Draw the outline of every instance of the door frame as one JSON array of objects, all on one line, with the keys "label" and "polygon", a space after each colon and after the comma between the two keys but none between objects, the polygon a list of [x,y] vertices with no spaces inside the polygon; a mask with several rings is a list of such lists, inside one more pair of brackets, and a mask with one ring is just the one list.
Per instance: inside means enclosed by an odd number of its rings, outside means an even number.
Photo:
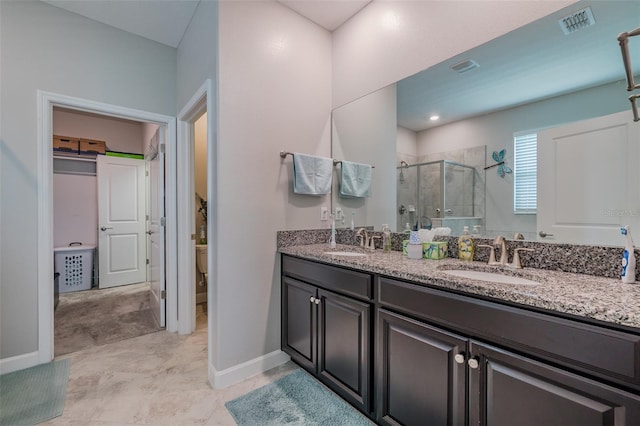
[{"label": "door frame", "polygon": [[178,328],[177,281],[176,212],[176,121],[175,117],[45,91],[37,90],[37,190],[38,220],[37,224],[38,236],[37,250],[38,314],[38,364],[49,362],[54,358],[54,289],[52,283],[53,269],[53,151],[52,147],[53,125],[53,107],[60,107],[142,122],[150,122],[166,127],[166,154],[165,196],[167,208],[165,212],[166,222],[166,278],[167,330],[175,332]]},{"label": "door frame", "polygon": [[178,334],[191,334],[195,329],[195,305],[196,293],[194,272],[195,258],[195,242],[192,237],[195,233],[194,179],[193,172],[194,139],[193,124],[203,113],[207,112],[207,227],[207,254],[208,270],[207,279],[208,357],[209,365],[212,365],[213,345],[215,333],[213,317],[217,311],[216,299],[212,296],[216,293],[217,249],[216,239],[218,226],[217,215],[217,161],[218,155],[215,132],[215,100],[213,94],[213,81],[207,78],[181,110],[177,117],[177,202],[181,207],[177,213],[177,246],[179,255],[177,276],[178,282],[188,284],[178,287],[178,309],[185,320],[178,323]]}]

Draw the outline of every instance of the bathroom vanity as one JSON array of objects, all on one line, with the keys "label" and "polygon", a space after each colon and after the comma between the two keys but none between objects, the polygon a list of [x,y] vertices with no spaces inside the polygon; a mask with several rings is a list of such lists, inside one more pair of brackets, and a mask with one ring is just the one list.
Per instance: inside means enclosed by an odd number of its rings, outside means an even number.
[{"label": "bathroom vanity", "polygon": [[[378,424],[401,425],[630,425],[640,425],[640,286],[624,285],[618,280],[552,271],[527,269],[520,271],[502,270],[498,273],[529,280],[535,285],[495,283],[453,275],[447,271],[489,268],[480,262],[410,260],[398,252],[364,251],[362,256],[329,255],[327,244],[282,247],[282,349],[300,365]],[[339,246],[338,251],[361,251],[351,246]]]}]

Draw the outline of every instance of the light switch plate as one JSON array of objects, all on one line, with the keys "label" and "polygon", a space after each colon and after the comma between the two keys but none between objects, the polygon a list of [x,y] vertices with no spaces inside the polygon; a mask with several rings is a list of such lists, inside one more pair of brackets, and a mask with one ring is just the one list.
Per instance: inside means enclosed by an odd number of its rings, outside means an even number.
[{"label": "light switch plate", "polygon": [[320,220],[323,221],[327,221],[328,219],[328,209],[326,206],[322,206],[321,209],[321,216]]}]

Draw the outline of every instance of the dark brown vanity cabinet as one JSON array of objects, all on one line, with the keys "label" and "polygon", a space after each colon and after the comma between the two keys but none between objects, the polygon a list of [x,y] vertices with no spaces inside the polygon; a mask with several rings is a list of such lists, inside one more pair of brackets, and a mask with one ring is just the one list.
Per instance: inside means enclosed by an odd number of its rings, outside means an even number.
[{"label": "dark brown vanity cabinet", "polygon": [[[390,279],[378,278],[378,290],[376,379],[377,383],[377,418],[380,423],[392,425],[462,425],[521,426],[560,425],[565,426],[640,425],[640,400],[636,385],[640,372],[640,336],[611,330],[492,303]],[[617,387],[571,372],[570,368],[603,375],[608,371],[611,379],[626,381],[628,386]],[[505,345],[514,351],[524,349],[525,356],[493,345]],[[549,321],[544,330],[532,330],[542,325],[542,321]],[[489,336],[492,344],[477,340]],[[585,348],[600,354],[582,354]],[[533,359],[538,356],[547,358],[549,362]],[[599,346],[605,340],[609,345]],[[565,364],[567,369],[556,365]]]},{"label": "dark brown vanity cabinet", "polygon": [[373,306],[371,302],[372,281],[370,275],[324,265],[283,255],[282,306],[282,348],[294,361],[313,374],[339,395],[368,414],[371,408],[372,370],[372,324]]}]

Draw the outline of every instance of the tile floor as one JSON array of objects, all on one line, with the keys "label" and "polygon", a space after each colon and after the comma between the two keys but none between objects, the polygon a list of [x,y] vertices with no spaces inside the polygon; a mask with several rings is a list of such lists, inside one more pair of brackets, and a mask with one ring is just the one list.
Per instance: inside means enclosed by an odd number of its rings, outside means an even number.
[{"label": "tile floor", "polygon": [[96,289],[60,294],[59,303],[55,310],[54,343],[55,356],[61,355],[93,347],[111,343],[161,330],[153,316],[150,304],[150,292],[148,283],[142,283],[105,289]]},{"label": "tile floor", "polygon": [[224,406],[225,402],[271,382],[298,368],[291,362],[222,390],[213,390],[207,380],[207,339],[206,316],[200,309],[197,315],[197,329],[192,335],[184,336],[162,331],[68,354],[58,358],[67,358],[71,360],[70,375],[63,415],[43,424],[48,425],[95,425],[99,426],[132,425],[235,425],[234,421]]}]

